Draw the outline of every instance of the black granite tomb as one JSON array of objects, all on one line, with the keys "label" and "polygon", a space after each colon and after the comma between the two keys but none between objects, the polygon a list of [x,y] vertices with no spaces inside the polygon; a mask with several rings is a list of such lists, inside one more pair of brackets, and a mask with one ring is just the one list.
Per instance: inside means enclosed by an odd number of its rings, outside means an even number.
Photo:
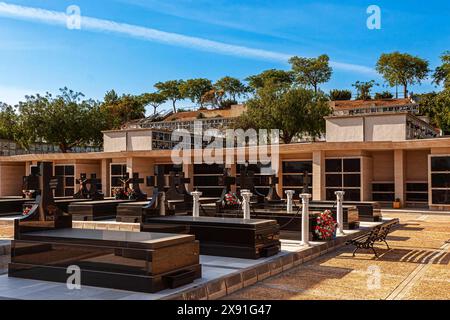
[{"label": "black granite tomb", "polygon": [[15,230],[11,250],[11,262],[8,269],[8,276],[22,278],[66,283],[71,274],[68,268],[75,265],[80,269],[81,284],[85,285],[152,293],[168,288],[174,288],[191,282],[195,279],[201,277],[201,266],[199,262],[199,244],[192,235],[180,235],[156,233],[71,229],[71,216],[60,211],[54,203],[51,188],[55,188],[55,183],[51,179],[52,163],[40,163],[39,189],[35,202],[24,217],[15,220]]}]

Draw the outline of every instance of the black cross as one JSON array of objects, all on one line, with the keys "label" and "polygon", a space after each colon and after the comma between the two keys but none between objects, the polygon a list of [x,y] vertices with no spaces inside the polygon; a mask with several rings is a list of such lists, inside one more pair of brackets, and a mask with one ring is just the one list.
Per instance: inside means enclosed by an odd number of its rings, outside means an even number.
[{"label": "black cross", "polygon": [[309,186],[310,182],[309,173],[306,169],[303,174],[303,193],[309,193]]},{"label": "black cross", "polygon": [[150,187],[156,187],[160,192],[164,191],[165,185],[165,181],[164,170],[162,166],[156,166],[155,169],[155,175],[153,176],[147,176],[146,179],[146,185]]},{"label": "black cross", "polygon": [[74,198],[79,199],[84,199],[88,198],[89,192],[87,188],[87,184],[89,180],[87,177],[86,173],[81,173],[79,179],[76,179],[76,184],[80,185],[79,186],[79,189],[77,193],[74,196]]},{"label": "black cross", "polygon": [[185,177],[183,172],[180,172],[175,178],[175,184],[177,187],[177,191],[182,194],[187,194],[187,189],[186,191],[185,185],[186,183],[190,183],[191,180],[190,179]]},{"label": "black cross", "polygon": [[229,173],[227,169],[224,169],[224,172],[222,176],[220,177],[219,178],[219,182],[218,180],[219,185],[223,186],[227,193],[231,191],[231,186],[236,184],[236,178],[229,175]]},{"label": "black cross", "polygon": [[103,195],[100,190],[101,180],[96,177],[96,174],[91,174],[90,180],[89,178],[87,181],[87,182],[90,186],[89,191],[89,198],[92,199],[102,199],[103,197]]}]

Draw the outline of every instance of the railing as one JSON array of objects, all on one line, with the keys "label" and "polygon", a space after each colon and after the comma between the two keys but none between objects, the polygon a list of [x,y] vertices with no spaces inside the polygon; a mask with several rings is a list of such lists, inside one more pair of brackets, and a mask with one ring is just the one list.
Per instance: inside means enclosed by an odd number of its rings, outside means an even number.
[{"label": "railing", "polygon": [[366,106],[358,108],[342,110],[334,110],[333,113],[334,116],[358,115],[367,114],[381,113],[392,112],[410,112],[416,115],[419,111],[419,104],[406,104],[408,105],[388,106]]},{"label": "railing", "polygon": [[[13,141],[8,140],[0,139],[0,156],[10,156],[28,154],[38,154],[57,153],[61,152],[59,147],[55,145],[48,144],[42,143],[35,143],[31,144],[29,150],[24,149],[19,145]],[[101,151],[101,148],[95,147],[75,147],[69,152],[75,153],[96,152]]]}]

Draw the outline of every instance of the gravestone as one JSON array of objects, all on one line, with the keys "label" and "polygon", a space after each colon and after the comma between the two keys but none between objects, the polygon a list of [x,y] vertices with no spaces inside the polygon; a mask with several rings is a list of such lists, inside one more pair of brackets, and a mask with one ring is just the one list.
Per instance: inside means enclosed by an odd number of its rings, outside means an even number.
[{"label": "gravestone", "polygon": [[264,195],[260,193],[256,190],[254,180],[255,180],[255,176],[254,171],[250,170],[245,166],[244,165],[244,169],[241,169],[240,176],[238,180],[238,182],[240,186],[240,190],[248,190],[252,193],[252,197],[251,202],[256,202],[257,204],[261,204],[265,203],[265,195]]},{"label": "gravestone", "polygon": [[34,178],[28,181],[28,186],[34,188],[36,191],[36,199],[33,203],[25,205],[23,217],[15,220],[15,234],[19,234],[28,230],[41,230],[61,228],[71,227],[72,223],[71,216],[64,213],[56,206],[53,196],[53,190],[57,187],[58,179],[52,176],[53,172],[53,166],[51,162],[43,162],[38,164],[39,173],[34,176],[38,179]]},{"label": "gravestone", "polygon": [[30,175],[26,176],[23,177],[23,183],[22,187],[23,197],[27,199],[34,199],[36,196],[36,191],[38,190],[39,186],[39,167],[37,166],[32,166],[31,169]]},{"label": "gravestone", "polygon": [[146,221],[150,216],[161,216],[174,214],[174,211],[169,209],[168,203],[166,199],[165,186],[165,178],[164,171],[162,166],[156,166],[155,171],[155,176],[146,176],[146,186],[153,188],[152,196],[150,201],[143,201],[124,203],[117,205],[117,212],[116,221],[118,222],[141,223]]},{"label": "gravestone", "polygon": [[266,197],[266,199],[269,204],[272,203],[278,203],[283,202],[277,192],[276,186],[279,182],[279,178],[274,174],[270,176],[269,177],[269,189],[268,194]]},{"label": "gravestone", "polygon": [[14,240],[11,245],[11,262],[8,266],[8,276],[35,280],[67,283],[72,274],[66,272],[73,265],[79,267],[81,285],[151,293],[170,288],[175,288],[190,283],[201,276],[201,266],[199,262],[199,242],[191,235],[162,234],[115,231],[72,229],[72,217],[60,211],[54,204],[52,189],[57,188],[57,179],[52,177],[52,163],[44,162],[40,164],[39,180],[36,200],[29,212],[21,218],[14,220],[15,228]]},{"label": "gravestone", "polygon": [[141,201],[146,201],[147,199],[147,194],[142,192],[140,188],[140,183],[144,183],[144,179],[140,178],[139,177],[139,173],[133,173],[133,177],[127,180],[128,185],[130,190],[131,190],[134,200]]},{"label": "gravestone", "polygon": [[225,168],[223,174],[219,179],[219,185],[223,187],[222,190],[221,195],[219,199],[216,203],[216,212],[218,213],[223,211],[224,210],[234,210],[239,209],[239,205],[235,205],[231,206],[227,205],[225,197],[233,192],[232,191],[231,186],[236,184],[236,178],[230,175],[229,170]]},{"label": "gravestone", "polygon": [[310,181],[309,174],[309,173],[306,169],[303,174],[303,188],[302,193],[310,193],[309,188]]},{"label": "gravestone", "polygon": [[89,178],[87,182],[90,185],[89,190],[89,199],[94,200],[92,201],[102,200],[104,199],[104,195],[101,191],[101,180],[99,179],[97,179],[96,174],[91,174],[90,180]]}]

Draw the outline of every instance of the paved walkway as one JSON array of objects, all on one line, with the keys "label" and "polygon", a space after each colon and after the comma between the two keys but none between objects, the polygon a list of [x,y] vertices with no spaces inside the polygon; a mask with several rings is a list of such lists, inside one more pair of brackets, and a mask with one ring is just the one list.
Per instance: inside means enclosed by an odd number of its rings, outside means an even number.
[{"label": "paved walkway", "polygon": [[388,213],[385,217],[400,217],[400,227],[391,233],[388,239],[390,251],[381,243],[376,247],[381,256],[377,259],[368,251],[361,250],[353,259],[351,247],[346,246],[337,251],[327,254],[273,278],[271,278],[226,297],[226,299],[293,299],[297,300],[316,299],[450,299],[450,216],[426,214],[398,213]]}]

